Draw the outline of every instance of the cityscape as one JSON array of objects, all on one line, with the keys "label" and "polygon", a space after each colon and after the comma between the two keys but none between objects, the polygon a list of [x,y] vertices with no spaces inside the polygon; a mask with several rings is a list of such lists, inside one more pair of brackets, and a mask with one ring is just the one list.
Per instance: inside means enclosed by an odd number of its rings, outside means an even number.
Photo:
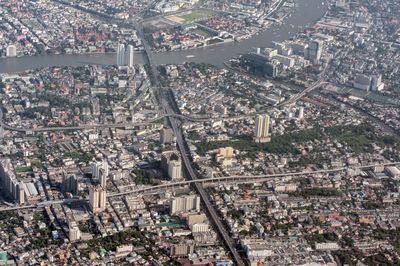
[{"label": "cityscape", "polygon": [[400,2],[391,0],[189,0],[125,0],[26,0],[6,1],[0,1],[0,265],[179,265],[250,266],[275,265],[400,265]]}]

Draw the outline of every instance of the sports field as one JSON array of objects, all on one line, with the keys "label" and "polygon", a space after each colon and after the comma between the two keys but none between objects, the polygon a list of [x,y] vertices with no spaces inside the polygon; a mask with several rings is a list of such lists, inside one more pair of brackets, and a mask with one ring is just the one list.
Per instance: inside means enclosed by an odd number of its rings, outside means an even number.
[{"label": "sports field", "polygon": [[178,17],[182,19],[183,20],[182,23],[185,24],[189,23],[202,19],[206,19],[211,17],[215,15],[215,13],[211,11],[197,10],[193,11],[186,12],[180,15],[175,15]]}]

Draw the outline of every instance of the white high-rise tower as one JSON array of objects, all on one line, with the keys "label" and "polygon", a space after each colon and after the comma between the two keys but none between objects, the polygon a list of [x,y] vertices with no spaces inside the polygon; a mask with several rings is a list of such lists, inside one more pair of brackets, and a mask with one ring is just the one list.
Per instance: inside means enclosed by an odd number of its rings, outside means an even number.
[{"label": "white high-rise tower", "polygon": [[254,138],[255,142],[259,142],[261,143],[268,142],[270,141],[269,132],[269,123],[270,117],[267,115],[258,115],[255,122],[255,134]]},{"label": "white high-rise tower", "polygon": [[131,68],[133,68],[134,64],[134,47],[132,45],[128,45],[127,48],[127,62],[126,62],[128,67]]},{"label": "white high-rise tower", "polygon": [[117,51],[117,64],[118,68],[119,66],[123,66],[125,61],[125,45],[123,44],[118,44]]},{"label": "white high-rise tower", "polygon": [[92,175],[93,179],[98,179],[98,180],[100,184],[103,188],[106,188],[106,182],[109,172],[107,160],[102,162],[97,162],[93,163],[92,168]]}]

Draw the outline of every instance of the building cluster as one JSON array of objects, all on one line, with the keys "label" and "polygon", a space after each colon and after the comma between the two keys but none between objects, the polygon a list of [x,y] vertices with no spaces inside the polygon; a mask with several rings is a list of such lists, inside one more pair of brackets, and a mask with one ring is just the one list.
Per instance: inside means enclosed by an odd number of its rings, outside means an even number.
[{"label": "building cluster", "polygon": [[117,60],[116,64],[118,67],[125,66],[126,66],[130,68],[134,68],[134,48],[132,45],[128,45],[126,49],[124,44],[118,44],[117,49]]},{"label": "building cluster", "polygon": [[[238,1],[233,1],[228,4],[229,6],[220,5],[213,1],[206,1],[199,7],[204,9],[175,12],[183,6],[174,2],[166,2],[162,1],[157,4],[154,11],[157,13],[176,12],[172,15],[161,17],[147,21],[148,38],[155,51],[164,51],[188,49],[202,47],[217,44],[244,40],[251,37],[256,34],[261,32],[272,25],[274,21],[277,25],[285,17],[289,14],[293,7],[292,5],[282,5],[282,1],[277,0],[265,3],[257,2],[249,4]],[[229,10],[221,15],[208,10],[221,11]],[[194,3],[185,1],[185,5]]]},{"label": "building cluster", "polygon": [[78,6],[87,12],[91,12],[98,13],[108,18],[113,18],[125,20],[127,19],[134,18],[136,14],[142,12],[146,9],[153,3],[147,0],[141,1],[134,0],[122,1],[107,0],[100,2],[93,0],[67,0],[64,2],[71,6]]},{"label": "building cluster", "polygon": [[161,14],[173,12],[177,11],[180,9],[187,9],[192,7],[200,1],[198,0],[183,1],[181,0],[163,0],[156,3],[158,4],[155,5],[153,10],[157,13],[161,13]]},{"label": "building cluster", "polygon": [[[281,78],[265,81],[240,73],[202,64],[189,63],[159,67],[160,83],[171,92],[168,99],[160,99],[159,91],[151,86],[154,76],[143,66],[134,65],[135,35],[133,30],[125,30],[84,14],[90,11],[104,17],[133,22],[136,14],[144,10],[151,2],[72,0],[59,2],[33,1],[0,2],[0,54],[11,57],[42,51],[85,52],[112,48],[117,43],[116,67],[108,66],[52,67],[11,74],[0,74],[0,229],[0,265],[47,264],[111,265],[116,264],[157,265],[235,265],[215,226],[220,221],[246,265],[400,265],[400,157],[398,96],[394,88],[398,85],[398,13],[400,6],[396,1],[331,1],[324,17],[291,40],[280,42],[230,61],[229,67]],[[205,38],[229,38],[262,30],[263,26],[284,17],[293,5],[279,1],[210,1],[201,2],[201,7],[228,12],[218,16],[187,11],[168,16],[182,28],[152,33],[169,39],[172,33],[177,49],[196,34]],[[196,4],[191,2],[161,1],[146,16]],[[187,180],[188,159],[203,189],[193,190],[193,180]],[[175,117],[164,118],[166,106],[157,106],[159,102],[177,107]],[[308,91],[310,84],[322,84],[313,91]]]},{"label": "building cluster", "polygon": [[95,16],[74,7],[57,2],[39,1],[34,3],[26,0],[15,2],[4,2],[0,4],[0,56],[14,57],[17,56],[45,54],[74,54],[108,52],[116,51],[116,42],[121,41],[133,45],[136,50],[141,48],[141,41],[136,35],[136,31],[128,28],[123,28],[111,23],[107,23]]},{"label": "building cluster", "polygon": [[297,40],[282,42],[273,42],[272,47],[266,48],[255,48],[253,52],[245,55],[238,60],[236,59],[231,60],[231,65],[240,69],[245,68],[249,68],[249,71],[255,74],[274,78],[280,76],[286,76],[294,71],[301,71],[313,64],[321,64],[321,61],[326,62],[328,55],[323,54],[323,49],[324,41],[316,38],[304,43],[302,40]]},{"label": "building cluster", "polygon": [[169,78],[165,81],[169,84],[175,93],[177,103],[182,113],[193,116],[215,118],[212,123],[216,125],[220,122],[220,118],[241,115],[247,115],[265,109],[270,105],[276,105],[292,95],[293,91],[289,88],[268,82],[262,82],[244,75],[225,70],[214,68],[206,68],[206,65],[196,64],[186,64],[182,65],[169,65],[165,66],[165,75]]},{"label": "building cluster", "polygon": [[[87,66],[83,72],[81,68],[48,68],[19,75],[11,74],[1,74],[1,79],[5,86],[1,88],[4,112],[3,120],[10,126],[30,128],[60,125],[61,126],[81,126],[99,123],[138,123],[150,119],[156,119],[158,114],[152,103],[150,86],[150,82],[143,67],[133,68],[123,67],[119,69],[113,68],[105,68],[98,66]],[[88,137],[89,142],[98,139],[101,130],[94,130]],[[118,129],[116,134],[123,134],[124,130]],[[22,101],[16,101],[16,97],[21,97]],[[147,129],[144,125],[142,129]]]},{"label": "building cluster", "polygon": [[[329,173],[310,174],[305,176],[290,177],[271,180],[263,184],[242,185],[228,184],[217,186],[211,189],[211,196],[217,208],[227,222],[229,228],[233,235],[241,244],[250,266],[257,263],[272,264],[278,263],[287,264],[294,264],[319,263],[328,264],[343,263],[343,261],[335,261],[336,252],[345,249],[350,258],[354,258],[358,252],[366,257],[376,255],[382,252],[399,257],[393,246],[387,239],[375,238],[374,234],[379,231],[397,230],[400,225],[398,221],[398,208],[391,205],[394,209],[385,210],[385,206],[396,200],[398,193],[397,185],[388,185],[387,180],[398,180],[398,167],[379,167],[367,173],[357,172],[350,175],[344,171]],[[366,227],[370,229],[366,236],[362,233]],[[376,194],[381,192],[385,193],[381,197]]]}]

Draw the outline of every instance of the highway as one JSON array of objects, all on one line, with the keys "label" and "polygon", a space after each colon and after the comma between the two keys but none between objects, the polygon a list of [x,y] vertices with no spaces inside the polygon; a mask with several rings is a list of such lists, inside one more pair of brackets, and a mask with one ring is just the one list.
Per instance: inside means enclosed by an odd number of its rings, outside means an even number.
[{"label": "highway", "polygon": [[283,102],[280,104],[278,104],[278,108],[279,106],[295,104],[296,102],[308,93],[321,86],[326,83],[328,83],[321,80],[317,80],[315,83],[306,89],[294,95],[289,99],[287,101]]},{"label": "highway", "polygon": [[287,177],[300,177],[306,175],[324,174],[345,171],[348,169],[370,169],[376,167],[394,166],[400,164],[400,162],[388,162],[390,163],[379,164],[375,164],[363,166],[353,167],[344,167],[322,170],[310,171],[292,172],[276,174],[260,175],[239,175],[216,177],[212,178],[196,179],[187,180],[178,182],[165,184],[143,188],[129,191],[114,193],[107,195],[107,197],[113,197],[122,196],[130,194],[145,193],[149,191],[164,191],[176,187],[181,187],[187,185],[195,184],[214,183],[218,183],[222,184],[233,183],[237,184],[253,182],[253,183],[260,182],[264,182],[273,179]]},{"label": "highway", "polygon": [[26,133],[59,131],[76,130],[83,130],[99,128],[127,128],[125,127],[131,128],[137,126],[144,126],[149,125],[155,123],[159,120],[169,116],[174,117],[185,120],[197,122],[203,122],[209,120],[209,118],[193,117],[188,116],[179,114],[172,113],[168,114],[161,114],[158,116],[147,121],[135,123],[122,123],[100,124],[90,124],[78,126],[53,127],[45,127],[29,128],[9,126],[3,122],[3,113],[0,104],[0,126],[7,130]]},{"label": "highway", "polygon": [[[159,89],[158,94],[160,98],[160,104],[164,111],[168,116],[168,120],[172,128],[177,141],[177,145],[181,155],[184,168],[186,173],[186,177],[191,180],[196,180],[197,176],[192,166],[191,160],[189,157],[189,152],[188,147],[181,130],[178,126],[178,121],[173,114],[179,114],[179,110],[174,111],[172,107],[174,104],[170,98],[169,91],[163,89]],[[204,189],[200,183],[194,183],[193,186],[201,198],[206,215],[207,214],[210,221],[214,226],[219,236],[222,240],[229,251],[235,264],[240,266],[244,266],[245,264],[235,246],[233,239],[231,238],[222,222]],[[154,76],[155,81],[157,88],[161,88],[158,76],[158,72],[155,66],[151,49],[145,38],[142,25],[138,24],[136,28],[138,32],[138,35],[142,40],[147,56],[150,67],[151,66]]]},{"label": "highway", "polygon": [[[275,174],[261,175],[238,175],[209,178],[186,180],[178,182],[146,187],[127,191],[111,193],[106,196],[110,198],[124,196],[132,194],[154,194],[164,192],[170,190],[176,190],[177,188],[181,188],[185,186],[198,184],[198,185],[214,183],[219,184],[233,184],[256,183],[262,183],[270,180],[283,178],[287,177],[296,178],[318,174],[325,174],[345,171],[348,169],[358,169],[362,170],[371,169],[375,167],[395,166],[400,164],[400,162],[387,162],[389,163],[367,165],[354,167],[344,167],[322,170],[308,171],[292,172]],[[86,200],[75,198],[69,199],[44,201],[36,204],[16,206],[0,208],[0,212],[5,211],[13,211],[17,210],[38,208],[56,204],[67,204],[75,202],[89,202]]]}]

